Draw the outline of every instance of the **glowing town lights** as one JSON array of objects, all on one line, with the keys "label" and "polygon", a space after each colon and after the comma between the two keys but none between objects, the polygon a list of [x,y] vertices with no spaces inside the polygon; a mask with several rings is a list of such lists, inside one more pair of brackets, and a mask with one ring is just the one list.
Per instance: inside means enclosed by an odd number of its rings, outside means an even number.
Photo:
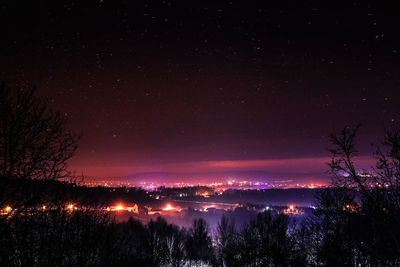
[{"label": "glowing town lights", "polygon": [[164,211],[176,211],[180,212],[182,209],[178,206],[175,207],[170,204],[168,204],[164,207],[166,208],[161,209]]},{"label": "glowing town lights", "polygon": [[343,211],[351,212],[352,213],[357,211],[356,207],[354,205],[350,205],[348,204],[344,206],[343,207]]},{"label": "glowing town lights", "polygon": [[12,210],[13,209],[9,206],[7,206],[2,209],[0,209],[0,215],[5,215],[9,214]]},{"label": "glowing town lights", "polygon": [[203,211],[208,212],[210,208],[214,208],[215,209],[216,208],[214,204],[210,205],[206,205],[202,207],[204,208],[199,210],[205,210]]},{"label": "glowing town lights", "polygon": [[176,209],[169,204],[163,209],[165,211],[174,210]]},{"label": "glowing town lights", "polygon": [[133,204],[133,206],[127,207],[126,206],[126,210],[129,212],[136,213],[138,214],[139,213],[139,209],[137,204]]},{"label": "glowing town lights", "polygon": [[132,204],[130,207],[128,204],[120,203],[113,206],[109,207],[108,206],[106,210],[109,211],[115,211],[117,212],[121,211],[125,211],[135,213],[139,213],[139,209],[137,204]]},{"label": "glowing town lights", "polygon": [[119,206],[118,204],[115,208],[116,211],[118,211],[124,210],[124,207],[123,206],[119,204]]},{"label": "glowing town lights", "polygon": [[285,214],[298,215],[303,214],[303,211],[302,211],[293,205],[289,205],[289,207],[287,209],[283,210],[284,215]]},{"label": "glowing town lights", "polygon": [[42,205],[42,209],[43,211],[46,210],[46,206],[44,205]]},{"label": "glowing town lights", "polygon": [[70,211],[77,210],[77,208],[74,204],[70,203],[71,204],[67,204],[66,208]]}]

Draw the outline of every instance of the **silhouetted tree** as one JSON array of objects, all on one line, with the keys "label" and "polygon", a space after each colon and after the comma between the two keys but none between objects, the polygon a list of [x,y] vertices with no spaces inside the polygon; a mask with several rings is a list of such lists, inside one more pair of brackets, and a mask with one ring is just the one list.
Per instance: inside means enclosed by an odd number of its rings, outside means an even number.
[{"label": "silhouetted tree", "polygon": [[19,88],[13,90],[4,83],[0,85],[0,176],[5,178],[55,179],[64,177],[68,174],[66,161],[73,155],[77,147],[77,137],[66,129],[67,117],[49,108],[46,102],[35,96],[35,89]]},{"label": "silhouetted tree", "polygon": [[217,227],[216,247],[218,255],[220,262],[223,266],[240,266],[240,253],[238,253],[239,244],[240,240],[240,234],[236,231],[234,222],[224,215],[223,215]]},{"label": "silhouetted tree", "polygon": [[347,210],[346,207],[350,208],[355,207],[354,193],[346,188],[340,187],[332,187],[320,191],[316,196],[316,208],[314,212],[314,217],[310,221],[310,229],[315,238],[313,245],[315,256],[315,261],[325,266],[354,266],[355,253],[354,248],[354,233],[352,227],[354,214]]},{"label": "silhouetted tree", "polygon": [[158,217],[155,221],[151,221],[147,224],[147,228],[149,232],[151,256],[152,257],[154,266],[181,266],[182,262],[185,258],[186,254],[184,246],[186,236],[185,232],[180,230],[177,226],[172,224],[168,224],[162,217]]},{"label": "silhouetted tree", "polygon": [[103,260],[107,254],[109,249],[112,244],[109,240],[111,224],[107,215],[103,213],[84,211],[47,210],[48,211],[31,211],[28,217],[26,214],[17,214],[17,219],[8,227],[8,231],[0,236],[0,266],[98,266],[100,263],[108,261]]},{"label": "silhouetted tree", "polygon": [[[69,173],[67,169],[67,161],[74,153],[77,147],[78,137],[66,129],[67,117],[57,112],[53,111],[46,102],[35,96],[35,89],[21,88],[12,89],[3,82],[0,86],[0,187],[2,188],[0,198],[0,204],[4,204],[12,200],[13,208],[20,206],[33,205],[34,199],[37,199],[40,190],[32,190],[24,184],[21,184],[17,187],[13,187],[9,181],[13,179],[56,179],[66,177]],[[20,195],[20,199],[16,198]]]},{"label": "silhouetted tree", "polygon": [[214,251],[212,245],[212,241],[209,230],[209,227],[205,220],[201,218],[193,220],[193,227],[189,230],[189,235],[186,242],[187,253],[187,257],[192,261],[200,261],[206,263],[215,263],[215,258]]},{"label": "silhouetted tree", "polygon": [[249,266],[285,266],[289,265],[290,254],[292,249],[292,242],[288,235],[288,229],[289,219],[287,215],[281,214],[274,215],[270,212],[262,212],[264,213],[259,213],[256,219],[251,221],[244,229],[242,234],[243,238],[243,248],[241,248],[243,255],[244,265]]},{"label": "silhouetted tree", "polygon": [[315,241],[317,256],[320,262],[327,266],[335,266],[339,265],[346,266],[363,265],[378,266],[397,266],[400,262],[400,230],[398,226],[400,221],[400,130],[395,128],[386,130],[382,148],[378,147],[376,153],[377,165],[369,171],[358,169],[355,164],[355,160],[358,153],[355,143],[355,138],[359,127],[352,128],[346,127],[338,134],[330,135],[333,148],[329,150],[332,154],[332,159],[329,165],[334,178],[332,188],[324,191],[318,197],[318,204],[315,213],[317,218],[313,224],[313,230],[321,235]]},{"label": "silhouetted tree", "polygon": [[294,266],[298,267],[303,266],[312,266],[313,255],[312,254],[312,234],[309,230],[306,223],[303,223],[298,230],[297,227],[294,223],[293,228],[289,236],[293,245],[289,260],[290,266]]}]

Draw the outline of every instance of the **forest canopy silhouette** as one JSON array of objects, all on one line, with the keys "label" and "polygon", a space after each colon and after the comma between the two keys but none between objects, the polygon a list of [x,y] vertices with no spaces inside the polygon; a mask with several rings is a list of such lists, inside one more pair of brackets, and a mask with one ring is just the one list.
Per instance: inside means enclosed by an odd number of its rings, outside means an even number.
[{"label": "forest canopy silhouette", "polygon": [[[64,202],[74,196],[77,185],[55,181],[72,176],[67,167],[67,162],[73,155],[77,148],[79,136],[70,132],[66,126],[67,118],[49,108],[46,102],[36,96],[33,88],[11,88],[4,83],[0,87],[0,204],[3,209],[0,218],[0,266],[256,266],[400,266],[400,147],[400,132],[398,128],[385,129],[382,143],[375,152],[376,164],[369,170],[361,170],[354,164],[358,153],[355,141],[359,127],[347,127],[330,138],[332,159],[329,163],[332,180],[331,186],[317,192],[314,213],[301,223],[297,223],[287,215],[270,211],[261,212],[246,225],[236,225],[234,220],[225,216],[221,218],[216,231],[212,232],[206,221],[200,218],[195,220],[189,229],[181,228],[168,222],[160,217],[145,224],[130,218],[127,222],[117,222],[106,212],[95,209],[70,210],[65,208]],[[62,188],[51,195],[49,188]],[[81,195],[88,189],[82,187]],[[87,203],[95,207],[99,203]],[[41,208],[44,202],[47,208]]]}]

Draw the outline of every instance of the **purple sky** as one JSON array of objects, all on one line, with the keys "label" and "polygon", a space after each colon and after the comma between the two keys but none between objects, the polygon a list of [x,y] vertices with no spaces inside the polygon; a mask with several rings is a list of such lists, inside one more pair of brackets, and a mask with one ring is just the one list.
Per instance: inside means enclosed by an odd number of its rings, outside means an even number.
[{"label": "purple sky", "polygon": [[348,125],[362,124],[359,139],[361,155],[366,157],[372,150],[371,143],[377,144],[385,126],[393,125],[400,120],[399,100],[400,44],[397,12],[363,7],[356,2],[348,9],[325,9],[315,6],[293,9],[268,9],[252,6],[236,6],[228,2],[217,6],[202,2],[202,6],[185,7],[166,2],[158,6],[135,1],[135,5],[104,0],[84,3],[68,1],[64,4],[54,2],[44,5],[29,2],[23,9],[12,3],[5,4],[0,11],[0,23],[2,32],[0,77],[12,86],[37,86],[39,94],[47,99],[53,107],[69,117],[71,130],[84,133],[78,152],[71,162],[71,169],[94,177],[127,176],[134,180],[146,175],[168,180],[187,177],[213,180],[218,177],[243,176],[284,177],[296,179],[317,179],[326,177],[328,136]]}]

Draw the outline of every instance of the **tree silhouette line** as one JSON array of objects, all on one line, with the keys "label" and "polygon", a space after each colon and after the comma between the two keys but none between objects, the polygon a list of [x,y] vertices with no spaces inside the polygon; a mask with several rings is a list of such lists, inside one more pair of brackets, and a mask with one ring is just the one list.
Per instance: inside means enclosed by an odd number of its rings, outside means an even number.
[{"label": "tree silhouette line", "polygon": [[[332,160],[328,164],[333,178],[331,187],[318,191],[314,213],[298,224],[285,214],[279,214],[268,211],[263,212],[243,226],[236,225],[233,219],[223,216],[213,234],[203,218],[195,219],[189,230],[168,223],[161,217],[144,224],[131,218],[127,222],[118,223],[106,212],[93,209],[70,211],[59,204],[71,197],[65,189],[51,195],[48,185],[32,182],[36,180],[55,180],[69,176],[67,161],[75,153],[79,137],[67,130],[65,117],[49,108],[46,102],[35,96],[35,89],[18,88],[13,89],[3,83],[0,88],[0,206],[10,204],[10,209],[3,211],[0,217],[0,266],[7,266],[400,266],[400,130],[395,128],[385,130],[382,144],[375,152],[376,164],[371,170],[360,172],[354,162],[358,153],[355,142],[358,128],[345,127],[340,133],[330,135]],[[49,208],[37,209],[46,200]]]}]

